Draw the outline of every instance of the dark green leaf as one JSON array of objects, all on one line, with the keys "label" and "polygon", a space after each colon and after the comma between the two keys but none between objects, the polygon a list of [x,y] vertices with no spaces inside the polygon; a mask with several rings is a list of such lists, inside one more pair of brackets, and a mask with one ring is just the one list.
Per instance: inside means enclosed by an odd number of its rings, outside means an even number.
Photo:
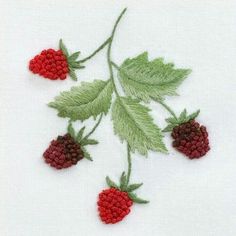
[{"label": "dark green leaf", "polygon": [[167,125],[162,131],[163,132],[171,132],[175,126],[171,124]]},{"label": "dark green leaf", "polygon": [[128,192],[130,193],[128,193],[129,197],[133,200],[133,202],[141,204],[145,204],[150,202],[149,201],[142,199],[138,197],[137,196],[136,194]]},{"label": "dark green leaf", "polygon": [[137,189],[143,185],[143,183],[138,183],[140,184],[132,184],[127,187],[127,191],[130,192],[131,192]]},{"label": "dark green leaf", "polygon": [[77,81],[77,76],[74,70],[75,69],[70,68],[69,70],[69,74],[72,80]]},{"label": "dark green leaf", "polygon": [[71,62],[70,60],[69,65],[70,67],[74,69],[82,69],[86,67],[82,65],[78,62]]},{"label": "dark green leaf", "polygon": [[174,118],[174,117],[170,117],[170,118],[165,119],[167,123],[175,124],[179,121]]},{"label": "dark green leaf", "polygon": [[67,128],[67,132],[74,138],[76,137],[74,128],[73,127],[71,122],[69,122],[69,124]]},{"label": "dark green leaf", "polygon": [[125,191],[126,189],[126,182],[127,178],[125,172],[122,172],[122,174],[120,178],[120,187],[122,191]]},{"label": "dark green leaf", "polygon": [[63,39],[60,39],[59,44],[60,51],[61,49],[63,53],[67,58],[69,55],[68,50],[67,49],[62,40]]},{"label": "dark green leaf", "polygon": [[119,188],[118,185],[107,176],[106,179],[107,184],[109,187],[113,187],[118,189]]},{"label": "dark green leaf", "polygon": [[84,148],[86,147],[81,146],[82,152],[83,150],[84,158],[85,158],[91,161],[93,161],[90,155],[86,149]]},{"label": "dark green leaf", "polygon": [[76,139],[79,143],[80,142],[83,136],[84,130],[85,130],[85,126],[81,128],[78,133]]},{"label": "dark green leaf", "polygon": [[80,143],[82,143],[80,144],[84,146],[87,145],[95,145],[99,143],[97,140],[91,139],[82,139]]},{"label": "dark green leaf", "polygon": [[74,53],[68,57],[68,60],[72,62],[76,60],[78,57],[80,53],[80,51]]},{"label": "dark green leaf", "polygon": [[187,113],[187,112],[185,108],[181,113],[178,120],[180,121],[178,122],[182,122],[180,123],[185,122]]},{"label": "dark green leaf", "polygon": [[200,111],[201,110],[197,110],[197,111],[193,113],[188,116],[188,120],[190,120],[194,119],[199,115]]}]

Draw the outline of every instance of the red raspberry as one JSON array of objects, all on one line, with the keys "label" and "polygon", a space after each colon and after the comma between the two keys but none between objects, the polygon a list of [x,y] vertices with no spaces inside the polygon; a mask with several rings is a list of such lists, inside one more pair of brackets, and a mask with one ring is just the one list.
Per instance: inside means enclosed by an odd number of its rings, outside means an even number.
[{"label": "red raspberry", "polygon": [[67,168],[73,165],[76,165],[78,161],[82,159],[84,157],[83,152],[79,143],[78,143],[72,138],[70,134],[67,134],[63,136],[58,136],[56,140],[52,140],[50,145],[44,153],[43,156],[45,160],[45,162],[49,164],[51,166],[57,169]]},{"label": "red raspberry", "polygon": [[104,189],[99,195],[99,198],[97,203],[98,207],[99,215],[102,221],[107,224],[114,224],[122,220],[123,220],[124,217],[130,213],[130,207],[132,206],[133,202],[128,195],[128,193],[115,188]]},{"label": "red raspberry", "polygon": [[210,150],[208,137],[208,133],[206,129],[206,127],[202,126],[197,122],[195,120],[191,120],[187,122],[175,127],[172,132],[171,134],[174,139],[173,143],[172,144],[177,150],[183,153],[191,159],[198,158],[202,157],[203,156]]},{"label": "red raspberry", "polygon": [[48,50],[43,50],[40,54],[35,56],[31,61],[30,59],[29,68],[33,73],[38,74],[46,78],[52,80],[56,80],[58,79],[62,80],[66,79],[66,77],[69,71],[68,63],[66,57],[61,50],[47,49]]}]

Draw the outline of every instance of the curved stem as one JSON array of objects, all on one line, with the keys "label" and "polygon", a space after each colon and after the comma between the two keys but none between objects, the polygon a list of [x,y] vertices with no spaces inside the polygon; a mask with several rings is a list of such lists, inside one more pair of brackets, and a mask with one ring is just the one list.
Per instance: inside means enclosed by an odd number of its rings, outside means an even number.
[{"label": "curved stem", "polygon": [[166,104],[162,101],[157,101],[172,115],[176,120],[177,118],[177,117],[173,110]]},{"label": "curved stem", "polygon": [[111,62],[112,66],[118,70],[121,68],[117,65],[117,64],[112,61]]},{"label": "curved stem", "polygon": [[99,125],[102,119],[103,115],[102,113],[98,121],[92,129],[83,139],[87,139],[96,129]]},{"label": "curved stem", "polygon": [[92,54],[87,57],[83,59],[78,61],[80,63],[86,62],[86,61],[90,59],[94,56],[100,51],[110,42],[111,38],[109,37],[104,43],[95,50]]},{"label": "curved stem", "polygon": [[113,40],[117,26],[125,12],[126,12],[127,8],[125,8],[121,13],[117,19],[113,28],[112,33],[110,39],[111,39],[108,45],[107,55],[107,59],[110,75],[110,77],[112,81],[114,89],[115,92],[117,97],[120,97],[115,84],[113,72],[112,66],[111,55],[111,48]]},{"label": "curved stem", "polygon": [[127,144],[127,154],[128,166],[127,177],[126,182],[126,186],[128,186],[130,178],[132,166],[131,155],[130,151],[130,147],[128,143]]}]

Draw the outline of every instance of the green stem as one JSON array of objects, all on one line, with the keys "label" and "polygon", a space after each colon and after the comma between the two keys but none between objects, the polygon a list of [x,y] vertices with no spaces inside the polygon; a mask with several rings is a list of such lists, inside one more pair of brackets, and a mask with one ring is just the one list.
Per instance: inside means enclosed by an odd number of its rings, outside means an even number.
[{"label": "green stem", "polygon": [[102,119],[103,115],[104,114],[101,114],[99,120],[98,121],[92,129],[83,139],[87,139],[96,129],[99,125]]},{"label": "green stem", "polygon": [[115,93],[117,97],[120,97],[115,84],[113,72],[112,66],[111,55],[111,48],[112,44],[116,29],[122,17],[126,11],[127,9],[125,8],[121,13],[117,19],[113,28],[112,33],[110,39],[111,39],[108,45],[107,55],[107,59],[110,75],[110,77],[112,81]]},{"label": "green stem", "polygon": [[173,110],[166,104],[162,101],[158,101],[160,105],[161,104],[175,119],[177,119],[177,117]]},{"label": "green stem", "polygon": [[117,64],[112,61],[111,62],[112,66],[118,70],[121,68],[117,65]]},{"label": "green stem", "polygon": [[131,155],[130,151],[130,147],[128,143],[127,144],[127,154],[128,166],[127,177],[126,182],[126,186],[128,186],[130,178],[132,166]]},{"label": "green stem", "polygon": [[111,38],[109,37],[104,43],[95,50],[92,54],[87,57],[83,59],[78,61],[78,63],[82,63],[85,62],[90,59],[94,56],[100,51],[110,42]]}]

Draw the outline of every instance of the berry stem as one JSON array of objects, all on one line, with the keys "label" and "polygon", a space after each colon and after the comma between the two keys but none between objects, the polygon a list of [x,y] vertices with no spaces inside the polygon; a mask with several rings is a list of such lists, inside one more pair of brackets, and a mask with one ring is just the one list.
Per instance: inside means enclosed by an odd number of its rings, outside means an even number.
[{"label": "berry stem", "polygon": [[165,103],[162,101],[158,101],[158,103],[162,105],[176,120],[177,118],[177,117],[173,110]]},{"label": "berry stem", "polygon": [[110,42],[111,38],[110,36],[104,43],[95,50],[92,54],[87,57],[83,59],[78,61],[78,63],[83,63],[90,59],[94,56],[100,51]]},{"label": "berry stem", "polygon": [[120,67],[115,63],[112,61],[111,62],[112,66],[118,70],[119,72]]},{"label": "berry stem", "polygon": [[130,178],[132,167],[132,162],[131,158],[130,147],[128,143],[127,144],[127,154],[128,166],[127,177],[126,182],[126,186],[128,186]]},{"label": "berry stem", "polygon": [[107,55],[107,59],[110,75],[110,77],[112,81],[115,93],[118,98],[120,97],[115,84],[113,72],[112,66],[111,55],[111,48],[112,44],[116,29],[117,29],[118,24],[120,21],[125,12],[126,12],[127,8],[125,8],[121,13],[117,19],[113,28],[112,32],[108,46]]},{"label": "berry stem", "polygon": [[96,130],[100,123],[102,119],[103,115],[104,114],[101,114],[97,122],[92,129],[83,139],[86,139]]}]

